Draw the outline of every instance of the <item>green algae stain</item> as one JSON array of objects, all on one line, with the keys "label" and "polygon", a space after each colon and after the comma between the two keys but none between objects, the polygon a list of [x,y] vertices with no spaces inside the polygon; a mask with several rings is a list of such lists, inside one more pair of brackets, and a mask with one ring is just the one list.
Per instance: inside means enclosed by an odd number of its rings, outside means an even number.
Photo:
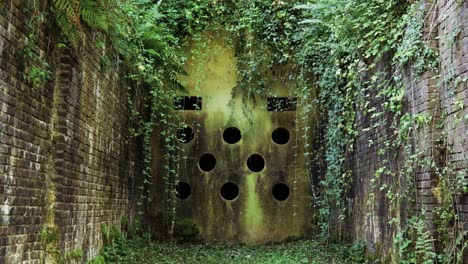
[{"label": "green algae stain", "polygon": [[[213,236],[213,232],[212,234],[213,229],[216,225],[216,215],[214,210],[215,206],[213,204],[213,200],[212,202],[211,197],[204,197],[206,205],[206,212],[205,217],[200,218],[201,222],[199,225],[200,230],[201,228],[201,232],[205,237],[209,237]],[[207,177],[205,177],[205,186],[211,186],[210,179]],[[210,187],[207,193],[209,193],[211,188]]]},{"label": "green algae stain", "polygon": [[260,204],[260,200],[256,191],[257,179],[258,176],[254,174],[251,174],[246,177],[246,201],[244,213],[245,221],[245,228],[248,235],[251,239],[255,239],[257,237],[257,233],[261,232],[263,221],[263,213],[262,208]]},{"label": "green algae stain", "polygon": [[[282,240],[293,234],[304,234],[303,225],[297,225],[294,221],[308,222],[308,200],[279,203],[268,195],[278,177],[287,182],[292,181],[299,186],[306,186],[296,191],[305,196],[308,195],[308,178],[306,170],[296,178],[296,169],[290,169],[291,155],[299,150],[276,146],[271,139],[271,133],[276,127],[283,126],[293,132],[300,117],[295,113],[273,113],[266,111],[266,98],[245,96],[236,88],[242,80],[239,80],[235,45],[230,45],[224,33],[206,32],[201,39],[195,39],[184,47],[187,51],[186,75],[180,76],[180,81],[187,90],[178,94],[202,97],[203,106],[200,111],[189,111],[181,112],[182,120],[188,125],[196,129],[196,138],[192,144],[181,145],[189,156],[180,167],[181,180],[188,181],[193,187],[194,193],[192,199],[181,203],[180,217],[192,217],[200,231],[199,237],[211,243],[234,243],[238,242],[250,244]],[[297,85],[294,81],[288,81],[286,77],[290,69],[289,65],[263,73],[268,81],[268,88],[273,96],[289,97],[293,88]],[[252,173],[245,165],[247,157],[255,153],[261,154],[266,160],[264,173]],[[210,173],[200,172],[197,163],[200,155],[208,151],[216,157],[216,168]],[[232,201],[223,200],[220,194],[221,185],[228,182],[237,183],[240,190],[238,198]],[[242,135],[240,142],[230,145],[222,140],[223,130],[228,127],[237,127]],[[306,161],[300,156],[297,161],[300,166]],[[297,138],[295,144],[301,146],[301,138]],[[298,214],[294,217],[285,217],[285,214]]]}]

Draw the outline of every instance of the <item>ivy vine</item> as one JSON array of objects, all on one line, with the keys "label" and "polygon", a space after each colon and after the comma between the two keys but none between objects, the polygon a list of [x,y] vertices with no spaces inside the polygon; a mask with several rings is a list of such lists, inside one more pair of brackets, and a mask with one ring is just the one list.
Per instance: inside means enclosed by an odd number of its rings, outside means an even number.
[{"label": "ivy vine", "polygon": [[[458,260],[467,244],[464,240],[465,232],[459,232],[456,202],[468,189],[462,173],[455,171],[447,158],[450,148],[443,135],[429,156],[418,148],[417,142],[426,130],[445,125],[429,115],[411,113],[405,102],[406,93],[425,72],[435,72],[434,78],[442,79],[440,84],[456,88],[467,81],[456,77],[453,65],[445,69],[444,78],[439,72],[437,51],[428,45],[430,38],[424,32],[428,8],[424,1],[384,0],[325,0],[303,1],[259,0],[245,1],[197,0],[152,1],[148,0],[116,1],[79,1],[51,0],[48,11],[62,30],[67,43],[76,48],[86,35],[84,25],[102,33],[107,45],[119,54],[112,62],[124,66],[129,85],[128,92],[135,125],[132,132],[143,137],[144,166],[140,205],[143,209],[150,198],[151,172],[151,138],[155,126],[161,127],[160,132],[165,142],[165,179],[168,193],[173,192],[178,181],[177,168],[181,151],[176,145],[175,129],[185,125],[179,116],[171,110],[174,96],[184,90],[177,77],[184,74],[183,66],[187,59],[183,47],[192,39],[202,38],[204,31],[224,31],[237,50],[239,82],[234,91],[246,97],[269,95],[268,80],[262,73],[276,66],[293,65],[287,77],[299,84],[292,93],[305,102],[298,118],[304,120],[314,109],[320,114],[314,131],[320,131],[317,144],[323,146],[303,153],[310,158],[310,162],[320,160],[326,172],[314,179],[314,201],[317,212],[317,223],[324,237],[331,236],[331,220],[344,220],[347,215],[346,197],[353,182],[350,158],[355,151],[356,135],[383,126],[390,136],[378,142],[369,141],[369,145],[379,144],[378,154],[384,161],[372,180],[374,190],[384,192],[390,204],[392,223],[399,232],[395,237],[394,256],[401,263],[440,262],[447,263]],[[441,240],[435,249],[434,234],[429,232],[421,213],[404,220],[397,212],[405,201],[416,203],[415,175],[428,168],[435,172],[439,180],[438,235]],[[167,224],[169,233],[174,231],[176,201],[167,196]],[[371,126],[361,129],[357,123],[357,111],[372,119]],[[456,27],[445,42],[451,47],[461,31]],[[31,71],[28,77],[42,81],[44,74],[35,74]],[[308,138],[311,129],[308,124],[301,133]],[[462,109],[465,107],[461,101],[455,105]],[[384,177],[391,180],[380,181]]]}]

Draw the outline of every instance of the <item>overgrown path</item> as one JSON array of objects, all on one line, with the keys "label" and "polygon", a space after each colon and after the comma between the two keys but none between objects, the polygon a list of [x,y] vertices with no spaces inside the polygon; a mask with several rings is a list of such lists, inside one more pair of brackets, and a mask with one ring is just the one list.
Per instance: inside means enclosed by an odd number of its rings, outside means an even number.
[{"label": "overgrown path", "polygon": [[140,239],[127,242],[123,245],[119,245],[106,249],[107,263],[136,263],[140,264],[147,263],[185,263],[190,264],[194,263],[207,264],[214,263],[218,264],[231,263],[246,263],[253,264],[276,263],[280,264],[289,263],[361,263],[365,262],[362,256],[362,247],[357,245],[351,246],[325,244],[317,241],[309,240],[303,240],[265,245],[237,245],[233,246],[219,245],[185,244],[154,242],[147,240]]}]

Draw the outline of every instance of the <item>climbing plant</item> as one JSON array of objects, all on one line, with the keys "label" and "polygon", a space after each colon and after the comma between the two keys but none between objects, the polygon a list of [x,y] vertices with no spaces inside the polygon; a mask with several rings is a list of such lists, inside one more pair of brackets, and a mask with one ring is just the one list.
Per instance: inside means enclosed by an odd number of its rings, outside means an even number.
[{"label": "climbing plant", "polygon": [[[384,192],[390,206],[391,222],[397,231],[403,225],[402,233],[397,234],[395,248],[406,248],[407,253],[395,252],[400,263],[431,263],[438,260],[442,262],[460,261],[461,253],[466,246],[463,241],[464,233],[458,231],[454,198],[466,193],[465,184],[458,180],[454,180],[457,176],[450,172],[450,165],[440,163],[440,152],[432,150],[432,155],[426,155],[418,140],[428,140],[422,136],[434,122],[431,116],[411,113],[405,105],[405,92],[416,85],[421,75],[426,72],[437,72],[438,53],[425,43],[431,37],[424,34],[425,19],[427,15],[425,2],[417,1],[410,3],[403,1],[317,1],[299,7],[310,11],[310,18],[303,22],[309,25],[305,33],[308,40],[305,47],[311,59],[320,89],[319,105],[323,106],[321,112],[327,116],[324,140],[327,171],[322,182],[324,195],[319,199],[321,222],[324,231],[328,232],[331,212],[338,210],[340,217],[345,217],[347,191],[351,180],[349,159],[355,144],[358,131],[356,112],[360,111],[362,115],[370,117],[371,125],[363,130],[386,129],[388,137],[378,142],[369,141],[369,146],[376,146],[382,163],[371,182],[375,192]],[[401,218],[399,211],[405,202],[418,203],[416,188],[416,173],[435,171],[443,187],[448,178],[455,184],[445,189],[442,200],[449,200],[439,205],[438,217],[451,219],[451,223],[439,224],[436,232],[430,233],[422,214],[416,214],[412,220]],[[368,199],[371,206],[375,204],[373,192]],[[435,247],[436,235],[443,234]],[[376,107],[375,101],[382,105]],[[403,234],[407,240],[401,240]],[[435,73],[434,78],[441,77]],[[437,247],[444,249],[436,251]]]},{"label": "climbing plant", "polygon": [[[310,156],[310,160],[321,159],[326,172],[315,180],[314,201],[317,212],[317,222],[323,236],[330,237],[331,219],[345,220],[347,213],[346,197],[353,180],[350,159],[355,147],[357,133],[383,127],[390,137],[379,142],[368,141],[369,146],[378,146],[378,155],[383,161],[372,180],[374,191],[383,191],[390,204],[393,223],[400,231],[395,237],[397,259],[413,262],[447,261],[460,256],[458,249],[464,248],[463,233],[459,233],[453,223],[459,217],[453,207],[454,201],[468,190],[460,175],[454,172],[446,158],[441,162],[436,150],[428,157],[416,147],[419,134],[436,122],[432,117],[422,114],[412,114],[405,103],[405,94],[408,88],[416,83],[420,75],[429,71],[438,72],[437,52],[427,45],[428,36],[423,32],[427,13],[424,1],[384,0],[325,0],[303,1],[258,0],[246,1],[194,0],[153,1],[149,0],[105,1],[77,0],[71,1],[51,0],[48,11],[72,47],[77,47],[86,36],[86,26],[101,32],[108,46],[120,54],[111,61],[124,67],[128,81],[128,96],[136,126],[132,132],[143,137],[144,167],[140,202],[142,206],[150,200],[151,172],[151,139],[155,126],[161,127],[160,133],[165,143],[165,181],[170,182],[167,192],[171,192],[178,180],[177,165],[180,157],[174,130],[184,125],[181,119],[171,111],[174,96],[183,89],[178,80],[187,59],[184,47],[190,40],[203,38],[204,31],[224,31],[229,43],[235,45],[238,62],[238,82],[234,91],[248,98],[269,95],[268,78],[262,73],[273,67],[291,65],[287,77],[298,84],[291,93],[304,101],[298,118],[306,118],[314,108],[320,113],[315,130],[324,132],[317,139],[322,151],[312,150],[300,154]],[[437,256],[432,237],[419,214],[409,219],[401,219],[398,211],[404,202],[416,202],[415,175],[424,168],[431,168],[439,178],[441,205],[437,211],[442,221],[439,225],[445,236]],[[454,78],[453,69],[446,69],[449,74],[440,83],[454,86],[467,81]],[[174,230],[175,200],[169,199],[168,225]],[[357,112],[370,118],[370,126],[362,129],[357,124]],[[450,151],[443,136],[439,143],[445,154]],[[308,138],[310,128],[308,123],[301,132]],[[372,193],[369,198],[370,205],[375,201]],[[142,105],[145,110],[141,112],[137,105]],[[415,242],[411,241],[411,236],[417,236]]]},{"label": "climbing plant", "polygon": [[62,32],[73,45],[78,45],[79,38],[84,34],[83,26],[85,24],[95,29],[107,32],[110,26],[112,16],[116,14],[115,9],[116,11],[117,6],[120,1],[112,0],[97,1],[89,0],[51,0],[50,3],[51,7],[50,8],[51,12],[54,16],[57,25],[61,28]]},{"label": "climbing plant", "polygon": [[[37,43],[44,29],[53,31],[59,29],[61,36],[55,39],[58,49],[66,48],[80,50],[83,45],[91,45],[102,50],[101,66],[105,71],[111,62],[119,72],[124,73],[127,85],[128,102],[132,111],[132,122],[130,130],[131,134],[143,137],[144,167],[139,202],[141,210],[137,221],[142,221],[144,204],[150,200],[149,193],[152,175],[150,166],[151,162],[151,156],[150,139],[155,126],[163,127],[161,132],[165,137],[165,159],[168,164],[177,164],[178,157],[173,149],[176,138],[172,131],[179,127],[180,122],[176,114],[171,111],[172,102],[176,91],[182,89],[176,77],[181,73],[182,60],[176,50],[178,46],[178,40],[171,31],[167,31],[164,25],[160,24],[159,4],[151,1],[123,1],[111,0],[107,1],[81,0],[68,1],[56,0],[27,0],[22,11],[32,19],[26,23],[29,33],[25,38],[23,46],[18,53],[25,62],[26,69],[24,79],[32,83],[33,88],[38,89],[46,84],[50,79],[51,72],[48,64],[44,57],[44,52]],[[177,181],[176,170],[168,167],[167,171],[170,178]]]}]

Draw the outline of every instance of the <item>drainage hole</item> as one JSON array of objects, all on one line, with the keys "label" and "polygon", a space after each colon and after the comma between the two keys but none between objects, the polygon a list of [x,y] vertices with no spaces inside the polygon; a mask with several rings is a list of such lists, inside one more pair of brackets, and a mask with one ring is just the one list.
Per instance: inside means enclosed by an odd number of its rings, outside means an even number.
[{"label": "drainage hole", "polygon": [[216,164],[216,159],[212,154],[208,153],[201,155],[199,162],[199,166],[201,170],[207,172],[211,171],[215,168]]},{"label": "drainage hole", "polygon": [[194,130],[190,127],[186,126],[188,127],[180,128],[177,131],[177,138],[180,142],[184,143],[188,143],[192,141],[193,140],[195,135]]},{"label": "drainage hole", "polygon": [[239,193],[239,187],[235,184],[236,183],[228,182],[221,187],[220,193],[223,199],[224,198],[226,200],[233,200],[238,197]]},{"label": "drainage hole", "polygon": [[240,141],[241,139],[241,132],[238,128],[234,127],[230,127],[226,129],[225,130],[223,133],[223,138],[226,143],[230,144],[234,144]]},{"label": "drainage hole", "polygon": [[250,170],[254,172],[259,172],[263,170],[265,166],[265,162],[263,157],[261,155],[257,154],[253,154],[247,158],[247,165]]},{"label": "drainage hole", "polygon": [[275,129],[272,133],[272,139],[275,143],[280,144],[285,144],[289,142],[290,138],[290,133],[288,129],[282,127]]},{"label": "drainage hole", "polygon": [[278,183],[274,185],[272,189],[272,194],[275,199],[279,201],[284,201],[288,198],[290,194],[290,191],[289,186],[283,183]]},{"label": "drainage hole", "polygon": [[185,182],[179,182],[175,187],[176,194],[175,192],[176,197],[182,200],[184,200],[190,197],[191,193],[191,185]]}]

